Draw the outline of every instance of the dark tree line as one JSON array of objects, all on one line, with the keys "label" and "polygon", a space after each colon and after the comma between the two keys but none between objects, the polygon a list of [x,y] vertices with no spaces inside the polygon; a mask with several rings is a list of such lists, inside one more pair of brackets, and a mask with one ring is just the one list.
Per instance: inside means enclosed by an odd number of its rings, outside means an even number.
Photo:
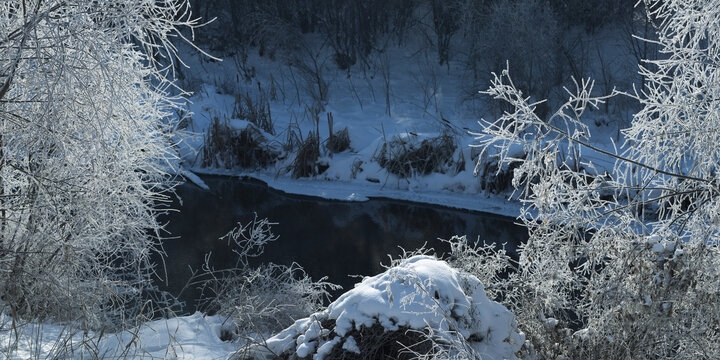
[{"label": "dark tree line", "polygon": [[[523,6],[524,0],[503,1],[499,0],[361,0],[298,0],[294,1],[274,0],[224,0],[210,1],[192,0],[192,5],[195,13],[206,19],[217,18],[210,26],[201,29],[201,41],[209,41],[209,46],[219,48],[249,45],[257,47],[262,54],[273,55],[281,46],[291,46],[293,38],[300,34],[316,33],[320,35],[334,51],[334,60],[340,68],[346,69],[361,61],[374,51],[382,50],[389,41],[402,44],[411,28],[422,25],[431,29],[422,29],[432,35],[438,54],[438,61],[442,64],[450,59],[450,44],[454,37],[469,37],[469,31],[473,31],[487,22],[487,17],[499,3]],[[540,1],[541,6],[551,10],[560,27],[581,27],[588,32],[593,32],[607,24],[625,17],[633,11],[635,0],[559,0],[555,1]]]},{"label": "dark tree line", "polygon": [[[570,78],[598,77],[606,85],[617,69],[608,68],[610,62],[593,38],[603,29],[622,29],[614,32],[626,46],[624,51],[640,65],[641,59],[652,59],[657,55],[653,47],[632,35],[653,39],[654,28],[645,15],[645,5],[634,0],[395,0],[225,0],[209,1],[191,0],[193,11],[207,19],[215,19],[211,24],[198,30],[197,42],[217,56],[224,57],[236,56],[244,68],[251,68],[246,59],[251,50],[274,60],[278,58],[298,71],[301,76],[312,78],[318,103],[324,103],[327,96],[322,71],[326,64],[334,63],[337,68],[348,71],[354,67],[367,69],[380,67],[379,55],[390,46],[416,46],[420,42],[429,53],[435,53],[438,64],[450,66],[450,62],[459,63],[473,93],[485,85],[489,73],[502,71],[509,60],[517,85],[525,93],[553,101],[553,91],[571,83]],[[628,81],[643,86],[644,78],[633,78]],[[547,104],[538,107],[541,116],[545,116]]]}]

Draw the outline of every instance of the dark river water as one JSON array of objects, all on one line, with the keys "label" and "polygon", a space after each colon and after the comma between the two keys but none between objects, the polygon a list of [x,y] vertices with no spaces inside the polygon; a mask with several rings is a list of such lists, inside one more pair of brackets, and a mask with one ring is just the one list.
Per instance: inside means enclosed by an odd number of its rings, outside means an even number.
[{"label": "dark river water", "polygon": [[[278,224],[272,228],[279,239],[267,245],[260,261],[289,265],[294,262],[299,263],[314,280],[327,275],[329,281],[349,289],[359,280],[348,275],[373,275],[383,271],[380,263],[389,263],[388,253],[394,257],[402,253],[401,249],[414,250],[425,244],[440,253],[447,251],[448,246],[437,238],[448,239],[454,235],[466,235],[470,238],[505,244],[511,253],[528,236],[524,228],[514,224],[513,219],[484,213],[384,199],[375,199],[365,202],[346,202],[291,195],[272,189],[260,182],[227,177],[205,176],[204,180],[210,188],[208,192],[186,182],[176,190],[182,201],[174,207],[180,210],[163,217],[171,236],[179,238],[164,240],[168,283],[163,283],[160,287],[177,295],[191,277],[190,269],[201,269],[206,254],[212,252],[211,265],[218,269],[235,266],[236,258],[226,242],[218,239],[234,227],[238,221],[245,223],[252,220],[255,214]],[[199,291],[190,286],[180,298],[189,304],[185,311],[192,312]]]}]

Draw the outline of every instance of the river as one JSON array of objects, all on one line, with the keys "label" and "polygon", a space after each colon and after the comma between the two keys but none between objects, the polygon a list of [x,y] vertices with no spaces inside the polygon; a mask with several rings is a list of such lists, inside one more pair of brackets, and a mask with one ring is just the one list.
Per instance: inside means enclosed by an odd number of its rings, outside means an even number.
[{"label": "river", "polygon": [[[466,235],[471,239],[504,244],[512,254],[520,242],[527,239],[527,230],[514,223],[514,219],[485,213],[385,199],[374,199],[364,202],[347,202],[292,195],[275,190],[258,181],[218,176],[203,176],[209,191],[188,183],[178,186],[177,192],[181,200],[174,205],[178,211],[162,217],[171,238],[164,240],[164,246],[167,256],[161,275],[167,273],[168,282],[160,286],[176,295],[184,287],[191,275],[190,269],[200,269],[207,253],[211,253],[211,265],[218,269],[232,267],[237,259],[226,242],[218,239],[234,227],[238,221],[245,223],[252,220],[254,215],[278,223],[272,230],[280,239],[267,245],[261,258],[257,260],[289,265],[294,261],[302,266],[314,280],[327,275],[329,281],[349,289],[359,280],[349,275],[373,275],[383,271],[381,264],[389,262],[388,254],[395,257],[402,253],[402,249],[414,250],[424,245],[440,253],[447,251],[448,246],[437,238],[448,239],[454,235]],[[198,292],[192,287],[183,292],[181,299],[188,303],[187,311],[192,312]]]}]

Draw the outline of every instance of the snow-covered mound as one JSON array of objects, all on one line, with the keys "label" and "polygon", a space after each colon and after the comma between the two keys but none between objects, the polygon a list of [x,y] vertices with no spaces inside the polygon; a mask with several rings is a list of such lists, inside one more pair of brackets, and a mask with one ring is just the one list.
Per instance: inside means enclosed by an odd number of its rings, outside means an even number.
[{"label": "snow-covered mound", "polygon": [[448,339],[454,334],[459,335],[470,344],[474,353],[485,359],[515,359],[524,341],[524,335],[518,330],[513,314],[500,304],[488,299],[482,285],[476,277],[452,268],[445,262],[431,256],[419,255],[405,260],[381,274],[365,279],[330,305],[326,310],[297,321],[290,327],[267,340],[263,349],[258,349],[257,357],[273,358],[278,355],[287,358],[304,358],[323,359],[331,355],[336,356],[340,353],[359,353],[368,344],[363,344],[362,334],[367,334],[367,329],[381,327],[381,332],[400,332],[407,333],[408,329],[432,329],[434,334]]}]

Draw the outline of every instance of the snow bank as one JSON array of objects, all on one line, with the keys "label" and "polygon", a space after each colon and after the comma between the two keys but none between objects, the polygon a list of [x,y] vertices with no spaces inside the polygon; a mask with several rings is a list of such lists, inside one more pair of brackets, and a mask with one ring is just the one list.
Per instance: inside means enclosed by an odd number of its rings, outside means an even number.
[{"label": "snow bank", "polygon": [[[421,189],[399,189],[388,186],[384,187],[380,184],[352,182],[336,180],[325,180],[314,178],[306,178],[292,179],[288,177],[278,176],[262,171],[253,171],[239,172],[235,170],[230,170],[199,168],[192,168],[193,172],[203,175],[216,175],[233,177],[248,178],[260,181],[272,188],[286,193],[319,197],[325,199],[345,201],[366,201],[373,198],[384,198],[477,211],[486,212],[503,216],[514,217],[521,213],[521,204],[517,201],[508,199],[505,194],[489,194],[473,196],[463,193],[447,191],[439,192],[425,191]],[[441,174],[433,174],[425,177],[430,179]]]},{"label": "snow bank", "polygon": [[524,341],[524,335],[518,330],[513,314],[500,304],[488,299],[482,285],[476,277],[451,268],[447,263],[425,255],[410,258],[381,274],[365,279],[330,305],[326,310],[297,321],[293,325],[266,341],[266,348],[258,350],[258,357],[272,358],[277,354],[287,357],[322,359],[333,351],[358,352],[364,339],[356,337],[359,331],[379,325],[387,332],[431,328],[442,337],[450,336],[449,331],[454,331],[468,341],[475,353],[486,359],[515,359]]},{"label": "snow bank", "polygon": [[206,316],[201,313],[197,312],[192,315],[152,321],[144,324],[137,329],[123,332],[110,336],[101,346],[108,350],[108,354],[116,354],[126,349],[128,345],[137,343],[137,348],[129,352],[135,354],[135,358],[159,359],[163,358],[180,359],[220,359],[227,358],[228,354],[235,350],[235,344],[221,341],[221,330],[226,318],[219,316]]}]

